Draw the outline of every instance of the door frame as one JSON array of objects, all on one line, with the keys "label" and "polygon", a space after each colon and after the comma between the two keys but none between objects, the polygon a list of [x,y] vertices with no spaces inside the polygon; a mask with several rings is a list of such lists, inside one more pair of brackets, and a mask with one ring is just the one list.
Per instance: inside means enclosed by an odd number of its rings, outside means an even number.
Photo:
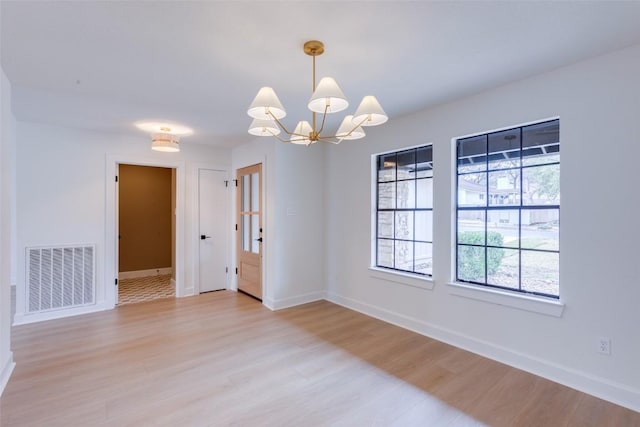
[{"label": "door frame", "polygon": [[[197,296],[200,292],[200,282],[199,267],[200,253],[199,230],[199,176],[200,170],[212,170],[225,172],[225,179],[228,183],[228,190],[233,188],[234,183],[229,174],[229,167],[217,164],[201,163],[190,164],[190,169],[189,174],[191,178],[191,182],[197,183],[197,191],[193,192],[190,206],[194,207],[192,214],[192,222],[191,233],[194,237],[192,249],[193,257],[191,265],[191,273],[194,283],[193,294]],[[225,280],[225,289],[233,289],[231,278],[234,271],[232,267],[232,258],[230,255],[232,249],[233,227],[234,221],[230,213],[232,212],[231,197],[231,191],[227,191],[225,198],[225,216],[226,228],[225,239],[226,239],[224,251],[225,251],[226,263],[229,270]]]},{"label": "door frame", "polygon": [[115,177],[119,164],[123,164],[169,168],[176,169],[176,178],[175,195],[176,199],[175,256],[175,289],[176,297],[186,296],[184,273],[184,236],[185,224],[184,211],[186,182],[185,165],[184,161],[169,158],[165,159],[155,158],[150,156],[122,155],[106,154],[106,171],[105,236],[104,269],[104,299],[107,310],[115,307],[117,299],[115,280],[118,276],[117,263],[118,236],[117,223],[118,208],[117,203],[117,193]]}]

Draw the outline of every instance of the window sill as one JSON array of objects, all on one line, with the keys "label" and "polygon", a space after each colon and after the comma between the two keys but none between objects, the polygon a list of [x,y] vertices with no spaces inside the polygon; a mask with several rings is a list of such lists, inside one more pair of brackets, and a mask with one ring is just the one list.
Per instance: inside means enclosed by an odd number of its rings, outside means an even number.
[{"label": "window sill", "polygon": [[433,278],[429,277],[424,277],[397,271],[392,271],[375,267],[369,267],[370,277],[386,281],[397,283],[416,288],[427,290],[432,290],[434,286]]},{"label": "window sill", "polygon": [[519,309],[554,317],[562,317],[563,310],[565,305],[558,300],[515,293],[468,284],[456,282],[449,284],[450,293],[454,295],[490,303]]}]

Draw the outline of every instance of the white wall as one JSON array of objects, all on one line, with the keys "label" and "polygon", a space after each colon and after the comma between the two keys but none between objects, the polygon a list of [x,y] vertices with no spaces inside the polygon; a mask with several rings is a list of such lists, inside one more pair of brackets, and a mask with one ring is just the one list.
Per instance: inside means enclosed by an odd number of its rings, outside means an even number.
[{"label": "white wall", "polygon": [[275,296],[278,308],[299,304],[324,298],[325,282],[325,198],[324,177],[326,144],[317,143],[307,147],[298,145],[278,143],[276,147],[276,192],[277,202],[273,209],[278,234],[273,238],[276,244],[275,279],[277,286]]},{"label": "white wall", "polygon": [[[640,158],[640,44],[628,49],[566,67],[403,118],[391,119],[387,125],[371,129],[363,142],[346,142],[328,149],[327,170],[328,230],[327,273],[329,299],[342,304],[502,361],[640,411],[640,337],[639,333],[640,265],[637,258],[640,235],[637,224],[639,200],[637,169]],[[566,305],[562,317],[555,317],[453,295],[451,286],[453,253],[452,208],[454,202],[452,138],[547,118],[560,116],[561,148],[561,300]],[[434,290],[427,290],[378,279],[370,274],[371,186],[370,156],[375,153],[430,142],[434,143]],[[596,341],[601,335],[612,339],[611,356],[596,354]]]},{"label": "white wall", "polygon": [[[278,309],[324,298],[324,255],[325,251],[324,232],[324,166],[325,152],[321,143],[306,147],[280,143],[273,138],[262,137],[234,149],[232,154],[234,175],[237,169],[258,163],[263,163],[263,296],[264,305],[272,309]],[[232,250],[233,266],[236,258],[234,237]],[[234,287],[238,287],[234,276]]]},{"label": "white wall", "polygon": [[12,238],[14,234],[12,230],[12,217],[14,201],[13,182],[14,173],[15,129],[15,120],[11,111],[11,85],[0,67],[0,205],[0,395],[1,395],[14,367],[12,354],[10,346],[11,317],[11,258]]},{"label": "white wall", "polygon": [[[150,150],[150,139],[145,134],[135,137],[18,121],[17,128],[17,224],[18,274],[16,323],[28,322],[33,318],[25,314],[24,280],[25,268],[24,251],[26,247],[85,243],[96,244],[96,305],[88,310],[110,308],[106,286],[112,287],[113,283],[105,278],[105,271],[110,272],[109,257],[113,243],[108,220],[115,213],[107,210],[107,195],[113,195],[113,176],[107,176],[107,171],[112,169],[114,159],[124,163],[164,165],[169,162],[185,169],[194,163],[210,162],[219,165],[230,165],[230,150],[186,143],[182,143],[180,153],[160,153]],[[183,172],[184,182],[177,188],[178,199],[182,200],[184,221],[178,234],[184,238],[180,243],[184,249],[180,283],[182,295],[188,295],[193,289],[193,264],[198,256],[194,251],[197,235],[190,231],[197,216],[197,198],[192,193],[197,190],[196,175]],[[54,317],[62,313],[51,313]]]}]

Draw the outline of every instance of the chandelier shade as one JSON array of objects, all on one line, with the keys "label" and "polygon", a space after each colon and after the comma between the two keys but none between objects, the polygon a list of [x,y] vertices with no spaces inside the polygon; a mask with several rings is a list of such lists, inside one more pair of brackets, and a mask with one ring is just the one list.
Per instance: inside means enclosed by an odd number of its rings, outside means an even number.
[{"label": "chandelier shade", "polygon": [[[345,117],[335,134],[325,134],[326,115],[345,110],[349,105],[348,100],[334,79],[330,77],[323,77],[316,87],[316,57],[324,53],[324,46],[322,42],[313,39],[304,43],[304,52],[313,58],[313,79],[312,94],[307,106],[312,113],[311,123],[305,120],[298,122],[293,132],[289,131],[280,119],[286,116],[285,110],[272,87],[262,87],[247,110],[248,115],[254,119],[249,127],[248,132],[253,135],[260,136],[274,136],[280,141],[303,145],[309,145],[319,141],[337,144],[344,140],[353,140],[362,138],[366,135],[361,126],[376,126],[386,122],[388,117],[377,100],[374,96],[365,96],[362,100],[354,115],[349,115]],[[288,139],[278,136],[281,131],[288,135]]]},{"label": "chandelier shade", "polygon": [[337,137],[339,141],[346,140],[354,140],[363,138],[366,135],[364,131],[361,126],[358,126],[354,129],[353,115],[347,115],[343,120],[341,124],[336,133],[336,137]]},{"label": "chandelier shade", "polygon": [[285,110],[272,87],[262,87],[249,107],[248,112],[249,116],[256,119],[267,120],[280,119],[286,116]]},{"label": "chandelier shade", "polygon": [[329,77],[323,77],[320,81],[309,102],[308,107],[312,112],[321,113],[333,113],[345,110],[349,104],[345,96],[333,78]]},{"label": "chandelier shade", "polygon": [[280,129],[273,120],[253,119],[249,128],[249,133],[256,136],[274,136],[280,134],[281,130]]},{"label": "chandelier shade", "polygon": [[354,123],[358,123],[362,126],[376,126],[385,123],[388,119],[388,117],[377,100],[374,96],[368,95],[370,96],[365,96],[356,110],[353,119]]},{"label": "chandelier shade", "polygon": [[291,143],[302,145],[308,145],[316,141],[311,141],[310,135],[312,134],[313,130],[311,126],[308,121],[300,121],[295,128],[290,140]]}]

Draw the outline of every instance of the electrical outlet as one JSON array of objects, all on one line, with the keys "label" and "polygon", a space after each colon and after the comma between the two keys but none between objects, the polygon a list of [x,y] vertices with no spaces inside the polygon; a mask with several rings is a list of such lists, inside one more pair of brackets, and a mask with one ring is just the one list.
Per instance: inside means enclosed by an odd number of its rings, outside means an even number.
[{"label": "electrical outlet", "polygon": [[612,354],[611,353],[611,339],[607,337],[599,337],[597,343],[597,352],[601,354],[608,355]]}]

